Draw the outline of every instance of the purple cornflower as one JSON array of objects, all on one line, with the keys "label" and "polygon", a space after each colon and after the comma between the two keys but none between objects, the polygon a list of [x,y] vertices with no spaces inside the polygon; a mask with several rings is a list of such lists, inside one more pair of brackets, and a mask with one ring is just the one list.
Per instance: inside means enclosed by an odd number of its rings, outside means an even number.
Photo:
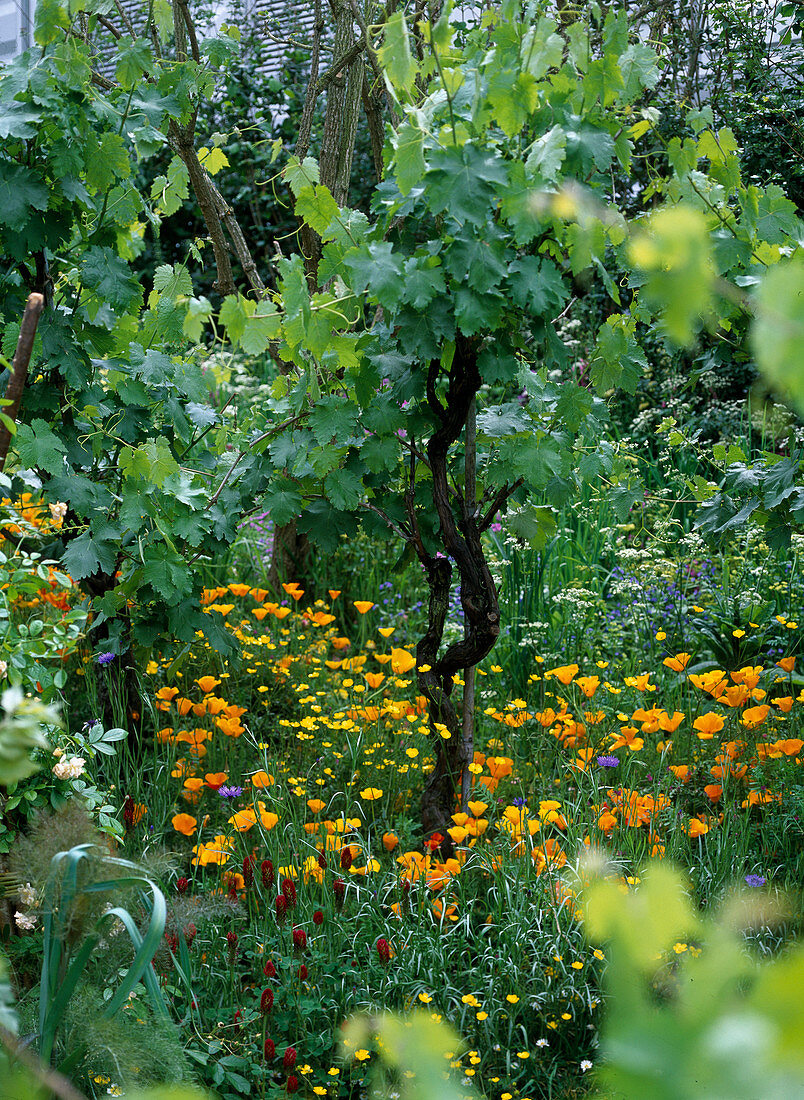
[{"label": "purple cornflower", "polygon": [[512,800],[512,805],[520,808],[527,805],[527,799],[524,797],[517,797]]},{"label": "purple cornflower", "polygon": [[620,762],[616,756],[610,755],[597,756],[597,763],[602,768],[612,768],[618,766]]},{"label": "purple cornflower", "polygon": [[766,883],[766,877],[760,875],[750,874],[745,876],[745,881],[748,886],[754,888],[758,888],[764,886]]},{"label": "purple cornflower", "polygon": [[234,798],[240,796],[243,792],[243,788],[236,786],[222,786],[218,788],[218,794],[224,798]]},{"label": "purple cornflower", "polygon": [[107,665],[111,663],[115,658],[115,654],[112,652],[105,652],[98,655],[96,659],[99,665]]}]

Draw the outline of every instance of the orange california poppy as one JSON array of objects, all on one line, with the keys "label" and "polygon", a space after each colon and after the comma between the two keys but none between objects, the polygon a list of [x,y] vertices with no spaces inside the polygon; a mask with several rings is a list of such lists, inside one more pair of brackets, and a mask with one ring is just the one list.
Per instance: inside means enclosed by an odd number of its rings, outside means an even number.
[{"label": "orange california poppy", "polygon": [[674,671],[681,672],[684,670],[691,659],[691,655],[685,652],[681,652],[671,657],[664,658],[662,664]]},{"label": "orange california poppy", "polygon": [[204,694],[208,694],[212,692],[212,690],[222,682],[211,675],[205,675],[195,680],[195,682],[201,689]]},{"label": "orange california poppy", "polygon": [[720,732],[723,728],[725,723],[723,718],[715,712],[707,712],[694,720],[693,725],[697,732],[698,738],[702,740],[712,739],[715,733]]},{"label": "orange california poppy", "polygon": [[558,666],[545,672],[545,679],[555,676],[565,687],[570,684],[579,671],[579,667],[576,663],[563,666]]},{"label": "orange california poppy", "polygon": [[189,837],[195,832],[197,825],[197,819],[189,814],[184,813],[180,813],[173,816],[171,820],[174,829],[178,832]]}]

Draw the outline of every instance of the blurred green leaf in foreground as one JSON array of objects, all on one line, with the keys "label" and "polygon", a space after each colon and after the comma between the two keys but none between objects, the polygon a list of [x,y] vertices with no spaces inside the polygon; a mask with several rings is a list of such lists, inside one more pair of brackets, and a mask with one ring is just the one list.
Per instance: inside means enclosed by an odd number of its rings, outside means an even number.
[{"label": "blurred green leaf in foreground", "polygon": [[608,943],[608,1009],[601,1039],[599,1081],[607,1096],[624,1100],[734,1100],[787,1100],[804,1097],[804,947],[799,945],[770,961],[758,962],[747,950],[744,929],[770,926],[784,917],[786,908],[777,899],[749,886],[724,904],[717,920],[694,912],[680,873],[663,864],[651,864],[634,890],[611,878],[599,878],[586,890],[585,907],[588,934],[593,941]]}]

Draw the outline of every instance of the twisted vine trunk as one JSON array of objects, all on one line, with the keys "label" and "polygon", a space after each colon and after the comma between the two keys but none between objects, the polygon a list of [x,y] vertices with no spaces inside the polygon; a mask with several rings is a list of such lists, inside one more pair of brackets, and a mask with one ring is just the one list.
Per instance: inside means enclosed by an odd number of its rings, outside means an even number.
[{"label": "twisted vine trunk", "polygon": [[[455,674],[474,667],[492,650],[501,629],[497,592],[481,544],[482,522],[471,485],[451,501],[448,474],[449,450],[459,439],[473,410],[473,402],[482,382],[477,365],[477,345],[459,335],[450,372],[445,404],[438,399],[435,386],[439,363],[431,363],[427,390],[428,402],[439,423],[426,448],[431,471],[433,505],[439,520],[442,542],[448,556],[427,554],[419,540],[416,548],[426,574],[430,592],[428,628],[417,647],[418,683],[420,692],[428,700],[430,728],[435,750],[435,764],[422,797],[422,823],[426,835],[442,833],[442,851],[451,852],[447,829],[474,748],[471,733],[463,728],[461,713],[453,698]],[[439,658],[448,609],[454,561],[459,574],[461,602],[465,618],[464,638],[450,645]]]}]

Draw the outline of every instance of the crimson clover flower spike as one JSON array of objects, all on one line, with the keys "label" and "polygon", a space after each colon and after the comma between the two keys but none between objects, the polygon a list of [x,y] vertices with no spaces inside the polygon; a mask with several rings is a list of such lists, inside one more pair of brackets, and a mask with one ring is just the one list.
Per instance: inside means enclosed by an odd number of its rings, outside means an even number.
[{"label": "crimson clover flower spike", "polygon": [[289,907],[295,909],[297,901],[297,894],[295,884],[291,878],[284,878],[282,884],[282,892],[286,900]]},{"label": "crimson clover flower spike", "polygon": [[254,875],[254,865],[255,861],[253,857],[248,856],[243,860],[242,871],[244,882],[247,887],[253,885]]}]

